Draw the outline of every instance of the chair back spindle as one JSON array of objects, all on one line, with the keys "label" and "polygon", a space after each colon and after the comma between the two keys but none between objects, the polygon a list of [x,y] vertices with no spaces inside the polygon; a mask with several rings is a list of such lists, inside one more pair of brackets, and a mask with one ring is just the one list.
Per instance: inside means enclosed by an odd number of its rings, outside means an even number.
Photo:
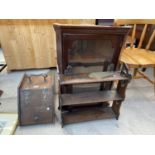
[{"label": "chair back spindle", "polygon": [[144,38],[146,33],[147,27],[149,25],[145,24],[142,32],[138,46],[138,48],[141,48]]},{"label": "chair back spindle", "polygon": [[150,47],[155,37],[155,30],[154,30],[148,42],[148,44],[147,44],[145,49],[148,50]]},{"label": "chair back spindle", "polygon": [[[130,48],[133,48],[134,47],[134,43],[136,38],[136,31],[137,25],[144,25],[144,27],[141,34],[139,44],[138,42],[138,46],[139,50],[142,46],[144,40],[146,36],[148,25],[155,25],[155,19],[116,19],[114,22],[114,24],[118,26],[123,25],[133,25],[133,28],[130,41]],[[145,48],[147,50],[149,49],[155,37],[155,30],[154,30],[150,37],[148,42]]]},{"label": "chair back spindle", "polygon": [[133,48],[134,46],[135,37],[136,31],[136,24],[134,24],[132,33],[131,42],[131,46],[129,47]]}]

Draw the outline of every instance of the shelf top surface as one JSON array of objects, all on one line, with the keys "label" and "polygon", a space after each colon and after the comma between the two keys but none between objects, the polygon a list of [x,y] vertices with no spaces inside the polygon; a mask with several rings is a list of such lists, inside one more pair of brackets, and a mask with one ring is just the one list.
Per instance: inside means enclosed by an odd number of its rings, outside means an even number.
[{"label": "shelf top surface", "polygon": [[60,84],[63,85],[76,84],[91,83],[96,83],[108,81],[126,80],[128,80],[128,78],[121,75],[119,71],[115,71],[117,72],[100,72],[84,73],[71,75],[67,75],[61,74],[59,76],[60,80]]}]

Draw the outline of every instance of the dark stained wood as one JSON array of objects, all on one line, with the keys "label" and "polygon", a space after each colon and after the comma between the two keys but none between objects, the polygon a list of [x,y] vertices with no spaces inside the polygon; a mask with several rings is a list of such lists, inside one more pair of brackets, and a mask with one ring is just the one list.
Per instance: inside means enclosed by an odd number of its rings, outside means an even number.
[{"label": "dark stained wood", "polygon": [[[114,49],[114,51],[112,55],[111,53],[111,62],[115,64],[115,69],[116,69],[118,62],[119,55],[121,51],[122,46],[126,38],[125,38],[129,31],[131,27],[124,27],[112,26],[114,27],[108,26],[103,26],[97,25],[99,26],[87,25],[71,25],[65,24],[67,25],[54,24],[56,25],[53,25],[56,32],[56,36],[57,54],[57,59],[59,72],[60,74],[64,74],[65,70],[67,67],[69,63],[69,59],[68,61],[69,55],[69,51],[72,50],[72,46],[75,41],[80,40],[78,41],[86,40],[91,41],[89,40],[96,42],[96,40],[102,40],[104,44],[105,40],[110,40]],[[90,54],[91,54],[90,51],[88,56],[91,57]],[[109,52],[112,53],[112,52],[110,50]]]},{"label": "dark stained wood", "polygon": [[[126,40],[127,35],[129,31],[130,27],[101,26],[79,25],[65,25],[55,24],[54,27],[56,33],[56,37],[58,70],[59,94],[59,107],[61,114],[62,128],[64,124],[65,124],[83,121],[95,120],[96,119],[110,118],[114,117],[118,119],[120,113],[119,111],[121,106],[117,106],[117,103],[121,103],[125,98],[125,90],[130,78],[129,74],[126,68],[123,64],[120,71],[118,62],[120,53]],[[86,84],[91,86],[95,83],[99,85],[98,91],[93,91],[93,92],[88,89],[84,89],[84,87],[87,88]],[[79,84],[83,86],[82,90],[74,91],[74,89],[78,89]],[[116,88],[112,89],[113,83],[117,80]],[[90,71],[90,67],[92,67]],[[110,102],[112,105],[111,107]]]},{"label": "dark stained wood", "polygon": [[112,109],[115,114],[117,120],[118,120],[120,113],[120,108],[122,103],[121,99],[120,101],[114,101],[112,107]]},{"label": "dark stained wood", "polygon": [[95,83],[99,82],[97,83],[109,81],[123,80],[127,80],[128,78],[124,76],[121,75],[120,72],[111,72],[112,74],[113,75],[108,77],[102,78],[93,78],[89,77],[89,74],[88,73],[84,74],[85,73],[81,74],[76,74],[68,76],[66,76],[63,74],[60,75],[60,84],[63,85],[78,84],[91,83]]},{"label": "dark stained wood", "polygon": [[68,112],[64,113],[62,118],[65,125],[66,124],[75,123],[80,122],[94,120],[104,119],[108,119],[115,118],[115,115],[111,108],[107,108],[95,107],[96,108],[92,107],[94,108],[81,108],[80,110],[73,112]]},{"label": "dark stained wood", "polygon": [[116,91],[112,90],[108,91],[103,91],[91,92],[87,92],[75,94],[63,94],[60,96],[62,101],[62,106],[72,105],[72,106],[76,105],[80,105],[85,104],[86,106],[87,102],[89,104],[93,103],[102,102],[117,100],[121,100],[123,99]]}]

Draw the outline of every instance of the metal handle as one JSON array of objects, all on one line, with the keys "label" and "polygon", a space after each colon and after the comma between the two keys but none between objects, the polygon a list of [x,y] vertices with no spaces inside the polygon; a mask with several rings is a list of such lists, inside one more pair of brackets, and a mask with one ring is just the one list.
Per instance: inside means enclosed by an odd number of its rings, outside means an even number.
[{"label": "metal handle", "polygon": [[44,78],[44,82],[47,82],[47,79],[46,79],[48,75],[46,74],[41,74],[37,75],[33,74],[34,75],[27,75],[28,78],[30,83],[32,83],[32,79],[30,79],[34,76],[42,76]]}]

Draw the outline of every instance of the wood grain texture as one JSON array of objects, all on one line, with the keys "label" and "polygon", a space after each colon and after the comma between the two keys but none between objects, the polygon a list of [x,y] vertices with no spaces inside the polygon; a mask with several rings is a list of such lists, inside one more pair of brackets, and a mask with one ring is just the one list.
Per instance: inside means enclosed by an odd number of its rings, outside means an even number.
[{"label": "wood grain texture", "polygon": [[148,25],[146,23],[145,25],[142,32],[138,46],[138,48],[141,48],[146,32],[147,28]]},{"label": "wood grain texture", "polygon": [[134,45],[135,37],[136,29],[136,25],[135,23],[133,29],[132,33],[132,37],[130,38],[132,38],[131,47],[135,46]]},{"label": "wood grain texture", "polygon": [[109,81],[123,80],[127,80],[129,78],[121,76],[119,72],[110,72],[113,74],[107,77],[101,78],[93,78],[89,77],[89,74],[77,74],[69,76],[61,75],[60,76],[60,84],[63,85],[78,84],[91,83],[95,83],[99,82],[97,83]]},{"label": "wood grain texture", "polygon": [[115,25],[119,25],[132,24],[145,24],[143,23],[148,24],[155,24],[155,19],[115,19],[114,22]]},{"label": "wood grain texture", "polygon": [[152,43],[155,36],[155,30],[154,30],[149,40],[147,45],[146,46],[147,51],[150,47],[150,46]]},{"label": "wood grain texture", "polygon": [[95,20],[91,19],[54,19],[52,20],[0,20],[0,43],[2,47],[4,54],[5,59],[8,66],[7,70],[19,70],[23,69],[42,68],[56,67],[57,62],[56,61],[56,54],[55,37],[55,33],[52,27],[53,23],[79,24],[95,24]]},{"label": "wood grain texture", "polygon": [[[58,74],[61,76],[58,76],[59,88],[59,107],[61,114],[61,124],[62,126],[67,123],[72,123],[81,121],[85,121],[97,119],[106,118],[112,115],[118,119],[121,102],[125,99],[125,90],[129,81],[129,75],[127,69],[124,64],[122,67],[121,74],[119,73],[111,72],[117,70],[118,62],[120,54],[126,38],[128,34],[131,27],[118,27],[96,26],[72,26],[68,24],[54,24],[54,28],[56,32],[57,44],[58,66]],[[102,109],[109,106],[108,101],[115,101],[117,100],[121,100],[113,109],[109,107],[108,110]],[[87,72],[81,69],[75,71],[75,67],[81,67],[81,66],[86,68]],[[108,43],[107,41],[111,42],[110,43],[104,52],[103,44]],[[114,91],[110,89],[112,89],[113,83],[118,80],[115,85]],[[95,89],[98,89],[98,91],[93,90],[94,84],[98,84]],[[96,67],[96,63],[101,70],[94,68],[94,63]],[[93,67],[88,73],[88,67]],[[98,64],[100,62],[103,64]]]},{"label": "wood grain texture", "polygon": [[[134,25],[132,36],[132,42],[135,34],[135,30],[137,32],[135,25],[137,26],[140,24],[144,25],[143,30],[141,34],[140,39],[138,46],[138,48],[133,48],[133,44],[131,42],[131,46],[125,49],[121,54],[120,61],[129,65],[129,67],[134,67],[133,78],[137,79],[138,78],[143,78],[147,80],[154,85],[155,88],[155,80],[153,80],[148,76],[139,70],[140,68],[144,68],[153,67],[154,70],[155,66],[155,52],[151,50],[149,50],[151,44],[153,43],[155,35],[155,30],[152,31],[150,37],[149,39],[148,37],[148,42],[145,48],[142,45],[142,44],[145,39],[147,33],[147,29],[148,25],[150,25],[154,26],[155,24],[155,19],[124,19],[120,20],[115,20],[115,25],[130,25],[130,24]],[[137,77],[137,73],[141,75]],[[155,75],[154,78],[155,79]]]},{"label": "wood grain texture", "polygon": [[85,109],[83,108],[79,110],[74,112],[75,113],[64,113],[62,117],[65,124],[75,123],[80,122],[88,121],[92,120],[107,119],[115,118],[116,117],[112,109],[113,108],[108,107],[110,108],[103,108],[99,107],[101,108],[95,107],[96,108],[92,107],[94,108],[85,108]]},{"label": "wood grain texture", "polygon": [[131,66],[132,67],[154,67],[155,65],[155,53],[153,52],[148,51],[150,50],[143,49],[131,48],[133,49],[129,48],[128,48],[126,49],[122,52],[122,53],[120,61],[124,62]]},{"label": "wood grain texture", "polygon": [[110,101],[117,100],[123,100],[123,99],[117,92],[117,91],[112,90],[110,91],[102,91],[90,92],[86,92],[75,94],[63,94],[61,95],[62,103],[63,106],[72,105],[72,106],[79,105],[93,104],[94,103]]}]

